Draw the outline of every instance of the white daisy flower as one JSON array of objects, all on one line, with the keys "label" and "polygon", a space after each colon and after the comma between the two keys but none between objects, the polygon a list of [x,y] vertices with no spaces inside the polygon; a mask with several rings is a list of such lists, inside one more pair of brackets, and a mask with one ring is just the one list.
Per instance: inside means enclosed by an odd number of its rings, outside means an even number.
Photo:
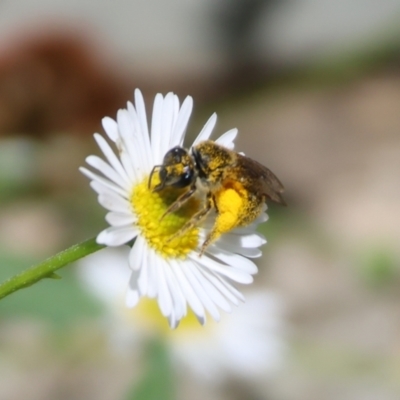
[{"label": "white daisy flower", "polygon": [[[203,325],[206,320],[206,312],[216,320],[220,319],[219,308],[230,313],[232,304],[237,305],[244,300],[243,295],[235,288],[234,283],[250,284],[258,268],[249,258],[259,257],[261,253],[259,247],[266,242],[263,236],[256,232],[257,225],[268,218],[264,212],[252,225],[229,232],[207,248],[205,254],[199,257],[200,248],[209,230],[207,222],[170,241],[171,236],[201,208],[201,201],[193,197],[178,212],[169,214],[160,220],[164,213],[183,190],[171,189],[155,192],[148,188],[149,177],[154,165],[161,164],[165,153],[173,147],[183,145],[185,133],[192,110],[193,100],[189,97],[180,105],[177,95],[169,92],[164,98],[160,93],[155,96],[150,132],[143,98],[140,90],[135,90],[135,106],[128,101],[127,109],[118,110],[116,121],[107,117],[102,120],[103,127],[116,152],[105,138],[97,132],[94,136],[106,160],[93,155],[87,157],[86,162],[99,173],[83,168],[79,169],[91,180],[91,186],[98,194],[98,202],[109,211],[105,217],[110,226],[98,234],[97,242],[109,246],[132,245],[128,258],[132,272],[126,297],[127,307],[135,307],[142,297],[156,298],[162,314],[168,318],[171,327],[176,327],[180,320],[187,314],[189,306]],[[209,139],[218,117],[214,113],[206,123],[193,144]],[[217,139],[216,143],[231,149],[238,130],[233,128]]]},{"label": "white daisy flower", "polygon": [[110,336],[112,347],[123,354],[138,353],[143,346],[143,342],[154,336],[164,339],[177,371],[189,371],[194,377],[210,383],[221,383],[227,378],[238,377],[247,380],[262,380],[280,369],[283,365],[286,349],[282,304],[278,296],[271,292],[258,290],[248,293],[246,302],[233,316],[227,316],[219,323],[209,322],[206,327],[199,327],[193,312],[183,318],[178,329],[171,331],[165,319],[161,314],[154,299],[144,299],[134,310],[128,310],[123,303],[123,290],[122,285],[129,275],[128,261],[127,256],[130,250],[128,246],[122,246],[118,248],[106,248],[81,260],[78,267],[79,276],[87,289],[107,307],[106,316],[112,319],[112,323],[104,324]]}]

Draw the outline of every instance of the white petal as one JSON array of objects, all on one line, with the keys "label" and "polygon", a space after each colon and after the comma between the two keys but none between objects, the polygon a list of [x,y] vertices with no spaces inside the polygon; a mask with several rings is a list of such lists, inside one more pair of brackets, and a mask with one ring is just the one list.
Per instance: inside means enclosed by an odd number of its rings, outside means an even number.
[{"label": "white petal", "polygon": [[173,312],[168,318],[169,325],[171,329],[176,329],[179,324],[180,320],[181,319],[177,319]]},{"label": "white petal", "polygon": [[225,276],[230,279],[236,282],[244,284],[248,284],[253,282],[253,277],[247,273],[230,266],[222,265],[216,261],[210,258],[205,254],[201,258],[197,255],[191,254],[191,258],[197,263],[221,275]]},{"label": "white petal", "polygon": [[230,232],[223,236],[218,240],[218,244],[223,241],[229,242],[233,245],[239,248],[243,247],[246,248],[254,248],[259,247],[265,244],[266,240],[263,235],[259,234],[260,233],[241,234],[236,230]]},{"label": "white petal", "polygon": [[140,142],[138,139],[138,134],[134,131],[134,127],[128,111],[126,110],[119,110],[117,114],[117,120],[119,128],[120,134],[120,140],[122,142],[118,145],[121,147],[120,152],[126,152],[128,156],[132,161],[132,164],[135,176],[139,179],[144,175],[147,170],[146,166],[147,164],[144,153]]},{"label": "white petal", "polygon": [[[135,89],[134,95],[135,97],[135,103],[137,114],[142,132],[145,137],[149,138],[149,132],[148,128],[146,112],[144,100],[141,92],[139,89]],[[149,144],[149,139],[148,142]]]},{"label": "white petal", "polygon": [[222,243],[220,239],[215,247],[217,247],[233,253],[242,255],[242,256],[250,258],[257,258],[261,256],[262,255],[262,251],[260,249],[256,248],[248,248],[240,247],[236,246],[228,241],[223,242]]},{"label": "white petal", "polygon": [[173,99],[173,115],[171,131],[170,143],[171,142],[172,132],[173,134],[173,129],[175,126],[178,118],[180,106],[180,104],[178,96],[174,94]]},{"label": "white petal", "polygon": [[131,207],[128,201],[120,196],[116,195],[111,192],[108,194],[101,194],[98,196],[98,200],[101,205],[108,210],[111,211],[126,213],[131,213]]},{"label": "white petal", "polygon": [[234,141],[236,137],[238,132],[237,128],[233,128],[222,135],[215,141],[216,143],[225,147],[231,150],[235,149],[234,148]]},{"label": "white petal", "polygon": [[110,118],[106,118],[102,120],[103,126],[110,139],[116,144],[119,155],[119,159],[115,154],[105,139],[101,135],[97,134],[93,135],[103,153],[106,157],[110,164],[118,172],[123,176],[125,181],[129,184],[137,179],[134,170],[131,157],[127,157],[125,146],[121,146],[121,139],[119,130],[117,122],[116,122]]},{"label": "white petal", "polygon": [[113,212],[108,212],[105,218],[108,223],[112,226],[119,226],[131,224],[133,225],[137,220],[137,218],[131,213],[115,212],[111,211]]},{"label": "white petal", "polygon": [[257,266],[250,260],[238,254],[234,254],[221,249],[221,248],[212,248],[207,251],[215,257],[229,266],[234,267],[249,274],[256,274],[258,271]]},{"label": "white petal", "polygon": [[[143,164],[143,168],[147,171],[151,169],[153,164],[153,158],[150,145],[150,139],[148,131],[147,125],[145,110],[141,110],[144,112],[144,116],[138,114],[132,103],[128,102],[127,107],[134,133],[136,143],[140,144],[141,148]],[[143,129],[143,125],[145,125],[145,132]],[[144,121],[140,120],[144,117]],[[144,103],[142,105],[144,108]]]},{"label": "white petal", "polygon": [[244,257],[253,258],[258,258],[262,256],[262,252],[260,249],[256,248],[244,248],[240,250],[240,254],[244,256]]},{"label": "white petal", "polygon": [[80,167],[79,170],[85,175],[93,181],[96,182],[96,181],[107,187],[113,191],[113,192],[117,193],[122,196],[127,197],[127,194],[125,190],[113,183],[107,179],[98,175],[87,169],[83,167]]},{"label": "white petal", "polygon": [[140,298],[139,293],[137,290],[132,289],[128,289],[128,291],[126,297],[126,304],[128,308],[132,308],[136,306]]},{"label": "white petal", "polygon": [[129,264],[130,268],[134,271],[138,271],[141,268],[145,250],[145,239],[140,235],[139,234],[129,254]]},{"label": "white petal", "polygon": [[139,277],[138,278],[138,286],[139,292],[141,296],[145,296],[147,294],[148,290],[148,260],[145,253],[144,253],[144,257],[142,259]]},{"label": "white petal", "polygon": [[240,292],[239,292],[228,282],[222,278],[215,274],[204,269],[203,268],[202,273],[206,275],[209,281],[228,299],[235,305],[239,305],[239,300],[244,302],[244,299]]},{"label": "white petal", "polygon": [[140,298],[140,295],[138,289],[138,280],[139,272],[137,271],[133,271],[130,278],[129,282],[129,286],[126,297],[126,301],[127,307],[132,308],[136,306]]},{"label": "white petal", "polygon": [[172,300],[171,295],[169,291],[165,276],[165,269],[164,260],[160,258],[159,260],[161,265],[159,265],[157,276],[158,298],[158,302],[161,313],[165,316],[169,316],[172,311]]},{"label": "white petal", "polygon": [[125,170],[120,161],[117,157],[114,152],[103,137],[99,134],[95,134],[94,137],[99,147],[103,153],[109,163],[116,172],[120,175],[120,178],[125,184],[120,186],[124,187],[131,185],[131,181],[128,176]]},{"label": "white petal", "polygon": [[154,164],[161,164],[164,154],[162,152],[161,144],[162,138],[161,129],[163,106],[164,100],[161,94],[157,94],[154,101],[152,118],[151,127],[151,143],[153,155]]},{"label": "white petal", "polygon": [[170,144],[169,144],[171,148],[177,145],[182,146],[184,137],[192,110],[193,106],[193,101],[192,97],[188,96],[184,101],[178,115],[178,118],[174,127],[170,140]]},{"label": "white petal", "polygon": [[204,289],[202,284],[201,284],[196,276],[193,271],[194,269],[199,268],[193,263],[187,263],[187,267],[183,269],[183,271],[188,281],[206,309],[215,320],[219,322],[220,316],[219,312],[214,303],[210,298],[208,294]]},{"label": "white petal", "polygon": [[186,300],[182,293],[181,289],[172,272],[170,265],[166,265],[165,274],[167,284],[172,297],[173,303],[173,313],[176,319],[179,320],[185,315],[187,311],[186,306]]},{"label": "white petal", "polygon": [[116,194],[114,190],[109,188],[110,187],[106,186],[98,181],[91,180],[90,183],[91,188],[98,194],[110,195],[114,195]]},{"label": "white petal", "polygon": [[[232,231],[232,234],[247,235],[251,234],[256,233],[257,228],[259,224],[258,220],[257,220],[251,224],[250,225],[238,228]],[[263,235],[259,234],[259,236],[264,238]]]},{"label": "white petal", "polygon": [[132,214],[132,210],[129,204],[129,202],[126,202],[127,196],[120,193],[114,191],[116,190],[111,189],[107,186],[106,186],[102,183],[101,182],[92,180],[90,183],[91,188],[97,193],[103,197],[107,197],[108,196],[112,198],[117,197],[122,199],[126,203],[124,203],[127,207],[125,211]]},{"label": "white petal", "polygon": [[115,143],[119,135],[117,122],[112,119],[108,117],[104,117],[102,120],[102,125],[104,130],[110,139]]},{"label": "white petal", "polygon": [[197,268],[193,268],[192,270],[194,274],[209,296],[210,296],[211,300],[223,310],[227,312],[231,312],[231,308],[227,300],[223,297],[221,293],[216,287],[209,279],[209,275],[205,273],[201,269]]},{"label": "white petal", "polygon": [[99,233],[97,237],[97,243],[106,245],[111,246],[119,246],[124,244],[128,242],[134,238],[139,234],[139,230],[132,226],[127,226],[125,227],[110,227],[106,229]]},{"label": "white petal", "polygon": [[170,263],[172,271],[181,289],[183,294],[191,308],[201,323],[204,324],[205,320],[205,311],[203,306],[198,296],[190,284],[185,275],[182,271],[187,268],[188,262],[179,263],[175,259],[171,259]]},{"label": "white petal", "polygon": [[206,314],[202,315],[195,314],[197,319],[201,325],[205,325],[207,318],[206,319]]},{"label": "white petal", "polygon": [[143,144],[143,134],[140,130],[139,122],[137,118],[133,119],[130,112],[124,109],[120,116],[120,118],[123,124],[121,127],[121,137],[123,141],[125,151],[134,162],[133,164],[136,176],[140,179],[149,171],[152,164],[152,157],[150,160],[145,147]]},{"label": "white petal", "polygon": [[217,116],[215,112],[209,119],[206,123],[201,131],[195,140],[192,145],[192,147],[205,140],[208,140],[215,126],[217,120]]},{"label": "white petal", "polygon": [[[137,159],[133,159],[126,148],[125,144],[121,149],[120,154],[120,158],[121,162],[133,186],[133,182],[136,182],[141,179],[142,175],[141,174],[141,169],[137,167]],[[119,144],[121,145],[121,141]]]},{"label": "white petal", "polygon": [[232,294],[234,296],[242,302],[244,303],[245,302],[245,298],[243,294],[237,289],[232,284],[222,277],[221,277],[217,275],[216,276],[220,281]]},{"label": "white petal", "polygon": [[148,272],[149,276],[148,289],[148,294],[147,292],[148,297],[154,298],[156,297],[158,293],[157,288],[157,273],[158,269],[157,260],[158,256],[157,255],[153,249],[147,246],[146,252],[147,250],[148,254]]},{"label": "white petal", "polygon": [[174,97],[173,93],[168,93],[165,98],[163,104],[162,116],[161,123],[161,134],[160,151],[163,155],[170,149],[169,145],[172,131],[173,119]]},{"label": "white petal", "polygon": [[269,217],[267,213],[264,212],[253,222],[258,225],[265,222],[269,219]]},{"label": "white petal", "polygon": [[96,156],[93,155],[86,158],[86,162],[91,166],[96,169],[100,172],[106,177],[114,183],[120,186],[126,191],[131,185],[126,182],[112,167],[103,160]]}]

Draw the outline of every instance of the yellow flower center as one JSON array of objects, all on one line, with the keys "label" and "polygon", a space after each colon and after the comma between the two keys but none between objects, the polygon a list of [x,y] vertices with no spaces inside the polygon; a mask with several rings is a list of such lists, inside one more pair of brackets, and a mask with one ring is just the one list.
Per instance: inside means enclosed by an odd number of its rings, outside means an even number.
[{"label": "yellow flower center", "polygon": [[[186,189],[178,189],[169,187],[157,192],[153,192],[152,188],[148,188],[148,177],[139,184],[135,186],[131,198],[131,203],[138,218],[137,225],[140,229],[142,235],[151,247],[155,249],[163,258],[179,258],[184,259],[192,251],[196,249],[199,239],[199,229],[195,227],[188,230],[183,234],[174,236],[190,219],[199,209],[200,205],[199,200],[193,197],[175,212],[162,217],[168,208]],[[152,179],[153,185],[157,184],[157,178]]]}]

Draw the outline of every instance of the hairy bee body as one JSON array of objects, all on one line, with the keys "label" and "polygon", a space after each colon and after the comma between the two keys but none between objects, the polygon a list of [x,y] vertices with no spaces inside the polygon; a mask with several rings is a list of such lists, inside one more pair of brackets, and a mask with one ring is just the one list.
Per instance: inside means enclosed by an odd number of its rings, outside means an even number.
[{"label": "hairy bee body", "polygon": [[202,246],[201,255],[207,246],[224,234],[238,227],[249,225],[262,213],[264,203],[269,199],[279,204],[286,205],[282,195],[284,188],[276,176],[266,167],[252,159],[228,149],[210,140],[206,140],[193,147],[190,154],[188,150],[177,146],[166,153],[162,164],[154,167],[149,179],[149,188],[153,174],[158,170],[160,183],[154,187],[153,191],[159,191],[168,186],[189,188],[169,208],[164,215],[166,215],[179,209],[190,197],[194,195],[200,186],[207,192],[203,207],[177,232],[176,236],[180,235],[199,223],[213,208],[216,213],[214,225]]}]

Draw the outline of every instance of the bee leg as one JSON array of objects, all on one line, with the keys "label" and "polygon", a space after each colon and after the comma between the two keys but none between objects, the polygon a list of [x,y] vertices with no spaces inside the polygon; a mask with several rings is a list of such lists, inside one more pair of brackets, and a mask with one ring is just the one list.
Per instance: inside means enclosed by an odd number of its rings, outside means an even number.
[{"label": "bee leg", "polygon": [[181,207],[193,196],[196,191],[196,185],[194,184],[190,186],[189,190],[184,193],[180,196],[178,198],[164,213],[160,219],[160,221],[167,215],[176,211]]},{"label": "bee leg", "polygon": [[221,236],[221,231],[220,233],[217,229],[213,228],[211,232],[208,235],[201,248],[199,255],[200,258],[204,253],[207,247]]},{"label": "bee leg", "polygon": [[169,242],[178,237],[182,235],[189,230],[198,225],[199,222],[210,212],[214,205],[214,202],[210,195],[208,195],[204,207],[191,217],[191,219],[169,238],[168,241]]},{"label": "bee leg", "polygon": [[[222,235],[230,231],[236,227],[242,226],[244,221],[242,212],[240,209],[236,210],[232,213],[232,210],[220,210],[215,206],[217,214],[212,230],[208,234],[201,248],[199,256],[203,255],[207,247],[218,239]],[[233,214],[235,217],[231,218]]]}]

